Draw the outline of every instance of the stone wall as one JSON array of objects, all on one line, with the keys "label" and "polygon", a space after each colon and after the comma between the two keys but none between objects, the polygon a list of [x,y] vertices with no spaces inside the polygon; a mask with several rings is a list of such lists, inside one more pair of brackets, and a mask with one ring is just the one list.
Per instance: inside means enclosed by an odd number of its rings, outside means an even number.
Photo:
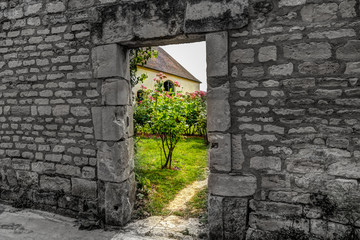
[{"label": "stone wall", "polygon": [[223,1],[205,0],[170,1],[161,0],[0,0],[0,154],[0,200],[21,206],[34,207],[96,221],[101,220],[108,224],[123,225],[129,220],[134,202],[135,186],[133,170],[133,134],[128,48],[143,45],[155,45],[173,42],[188,42],[203,39],[206,32],[240,28],[247,24],[247,1],[241,0]]},{"label": "stone wall", "polygon": [[284,0],[274,1],[220,0],[196,0],[178,1],[156,0],[22,0],[0,0],[0,177],[1,200],[95,220],[101,219],[110,224],[122,225],[129,220],[134,199],[132,119],[128,65],[128,47],[197,41],[206,37],[208,65],[208,127],[211,146],[209,153],[210,166],[209,187],[209,227],[211,239],[248,239],[292,224],[308,232],[325,235],[344,230],[343,220],[335,217],[326,222],[322,213],[310,198],[321,194],[340,198],[346,195],[357,196],[359,173],[359,105],[360,41],[359,1],[353,0]]},{"label": "stone wall", "polygon": [[[326,215],[314,198],[327,196],[340,204],[353,198],[358,204],[360,169],[359,95],[360,51],[360,15],[359,2],[354,0],[337,1],[295,0],[282,0],[278,1],[253,1],[249,12],[250,24],[245,28],[211,36],[208,42],[209,52],[213,52],[211,42],[222,41],[224,46],[228,45],[229,71],[221,71],[222,81],[218,78],[209,82],[209,126],[211,146],[210,153],[210,169],[209,186],[210,190],[209,209],[210,235],[211,239],[246,239],[261,237],[265,231],[273,231],[285,226],[293,226],[306,232],[332,237],[345,231],[346,218],[333,216],[326,222]],[[222,54],[227,49],[221,49]]]}]

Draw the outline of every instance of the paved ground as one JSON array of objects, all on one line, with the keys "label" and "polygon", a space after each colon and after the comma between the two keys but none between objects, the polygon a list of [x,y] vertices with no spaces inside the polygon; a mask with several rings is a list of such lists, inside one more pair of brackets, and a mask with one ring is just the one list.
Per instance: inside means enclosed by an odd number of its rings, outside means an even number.
[{"label": "paved ground", "polygon": [[118,231],[105,231],[101,230],[85,231],[78,230],[78,225],[74,219],[50,213],[30,209],[20,210],[4,205],[0,205],[0,239],[3,240],[138,240],[155,239],[159,240],[172,239],[183,239],[187,240],[205,238],[205,228],[199,223],[198,219],[191,219],[185,220],[175,216],[161,217],[152,217],[134,222],[130,224]]}]

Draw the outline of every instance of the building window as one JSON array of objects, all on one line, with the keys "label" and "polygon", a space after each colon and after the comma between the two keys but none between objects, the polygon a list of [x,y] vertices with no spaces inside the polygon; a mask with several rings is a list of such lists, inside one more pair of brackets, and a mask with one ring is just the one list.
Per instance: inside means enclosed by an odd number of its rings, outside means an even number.
[{"label": "building window", "polygon": [[167,91],[175,92],[175,88],[173,83],[169,80],[168,80],[164,82],[164,90]]},{"label": "building window", "polygon": [[144,100],[143,97],[143,91],[142,90],[138,90],[137,93],[137,102],[143,101]]}]

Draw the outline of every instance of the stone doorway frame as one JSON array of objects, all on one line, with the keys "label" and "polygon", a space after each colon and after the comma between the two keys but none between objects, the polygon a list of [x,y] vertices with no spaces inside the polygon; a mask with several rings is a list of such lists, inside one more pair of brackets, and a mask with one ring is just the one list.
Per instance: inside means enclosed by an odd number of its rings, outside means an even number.
[{"label": "stone doorway frame", "polygon": [[[92,114],[98,151],[97,158],[97,165],[98,185],[100,189],[98,193],[99,205],[99,211],[103,216],[107,224],[118,225],[125,225],[130,219],[135,199],[135,179],[133,171],[134,165],[133,132],[133,115],[131,101],[132,94],[130,82],[129,65],[129,50],[133,44],[122,45],[114,43],[94,47],[92,51],[93,74],[94,78],[102,82],[102,99],[101,106],[93,107]],[[214,107],[208,107],[208,128],[210,139],[214,142],[218,141],[214,133],[224,132],[230,128],[230,108],[227,97],[222,93],[219,99],[219,90],[212,91],[211,84],[212,79],[227,77],[229,72],[228,65],[228,33],[223,31],[208,34],[192,39],[171,40],[172,43],[197,42],[206,39],[208,94],[207,104]],[[223,153],[218,149],[210,151],[209,163]],[[165,43],[161,40],[146,43],[141,46],[156,46]],[[230,92],[225,89],[225,94]]]}]

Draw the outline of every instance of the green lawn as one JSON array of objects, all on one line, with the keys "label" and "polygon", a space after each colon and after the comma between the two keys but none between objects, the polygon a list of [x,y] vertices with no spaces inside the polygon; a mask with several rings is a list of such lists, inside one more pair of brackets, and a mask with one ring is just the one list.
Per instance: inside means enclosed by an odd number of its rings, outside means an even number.
[{"label": "green lawn", "polygon": [[[139,183],[138,187],[140,190],[137,194],[140,205],[138,200],[138,205],[137,214],[141,216],[154,215],[165,215],[169,213],[162,209],[174,198],[177,193],[187,185],[197,180],[204,180],[207,175],[207,148],[202,138],[186,138],[178,143],[174,151],[173,157],[172,170],[166,169],[161,169],[161,158],[163,162],[165,157],[161,157],[160,145],[161,139],[145,138],[138,138],[136,158],[135,159],[135,172]],[[204,200],[195,199],[196,202],[204,202]],[[200,195],[206,198],[206,194]]]}]

